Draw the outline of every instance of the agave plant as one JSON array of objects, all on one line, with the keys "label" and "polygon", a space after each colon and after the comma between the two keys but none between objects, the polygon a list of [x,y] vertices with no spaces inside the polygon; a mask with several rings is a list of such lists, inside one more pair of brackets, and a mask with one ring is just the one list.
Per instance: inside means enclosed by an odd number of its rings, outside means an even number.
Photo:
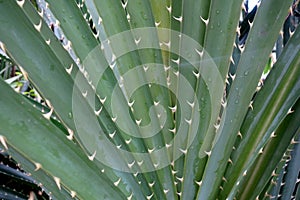
[{"label": "agave plant", "polygon": [[[41,99],[16,92],[4,81],[5,77],[0,80],[0,138],[2,149],[11,155],[27,173],[23,177],[30,176],[30,180],[34,179],[42,192],[36,192],[36,199],[45,197],[45,193],[54,199],[224,199],[300,199],[299,182],[300,78],[300,30],[283,27],[298,9],[298,1],[266,0],[259,3],[254,11],[248,13],[242,0],[219,1],[215,0],[97,0],[45,1],[8,0],[0,2],[0,41],[4,44],[2,62],[8,59],[21,69]],[[3,198],[9,198],[7,193],[1,193]],[[29,199],[35,197],[27,194]]]}]

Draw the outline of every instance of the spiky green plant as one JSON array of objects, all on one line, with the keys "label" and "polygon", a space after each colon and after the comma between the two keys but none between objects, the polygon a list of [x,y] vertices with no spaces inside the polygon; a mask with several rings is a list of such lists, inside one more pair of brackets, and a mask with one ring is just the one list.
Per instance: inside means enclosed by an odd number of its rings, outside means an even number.
[{"label": "spiky green plant", "polygon": [[[25,70],[30,81],[44,101],[34,101],[16,92],[0,79],[0,139],[3,149],[13,156],[27,172],[45,188],[50,196],[55,199],[211,199],[268,199],[272,198],[299,199],[299,126],[300,111],[299,107],[300,85],[300,30],[296,29],[281,53],[282,44],[277,41],[277,51],[280,55],[273,66],[269,58],[287,16],[292,14],[291,6],[298,7],[298,2],[277,0],[265,0],[259,4],[254,20],[248,24],[249,31],[241,33],[244,25],[238,26],[244,1],[238,0],[219,1],[215,0],[78,0],[62,1],[46,0],[47,4],[25,0],[1,0],[0,5],[0,41],[4,43],[7,54],[13,62]],[[264,82],[261,78],[268,63],[270,71]],[[237,42],[239,37],[247,38],[245,44]]]}]

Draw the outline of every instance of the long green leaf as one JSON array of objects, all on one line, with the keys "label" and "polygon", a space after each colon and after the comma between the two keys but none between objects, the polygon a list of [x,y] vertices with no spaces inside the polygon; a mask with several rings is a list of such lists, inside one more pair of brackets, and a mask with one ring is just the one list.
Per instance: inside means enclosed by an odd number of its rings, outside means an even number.
[{"label": "long green leaf", "polygon": [[[239,189],[239,193],[235,198],[242,199],[252,199],[256,197],[264,187],[270,178],[277,164],[280,160],[289,146],[292,139],[295,135],[299,133],[300,129],[298,120],[300,115],[299,106],[299,100],[294,109],[296,111],[286,118],[275,132],[275,137],[270,139],[267,145],[265,146],[264,151],[259,157],[253,166],[252,164],[251,170],[247,172],[244,182],[240,182],[241,186]],[[287,189],[291,190],[291,193],[287,194],[288,198],[283,199],[290,199],[296,182],[297,175],[293,174],[294,180],[293,182],[293,178],[287,179],[288,180],[286,184],[288,184]],[[295,173],[300,168],[294,168]]]},{"label": "long green leaf", "polygon": [[228,182],[225,184],[223,193],[225,194],[230,191],[236,181],[237,177],[241,175],[245,167],[250,165],[248,162],[257,156],[260,149],[265,145],[272,133],[284,118],[291,107],[300,95],[300,81],[299,83],[300,69],[298,66],[300,61],[299,56],[300,45],[299,45],[298,41],[300,37],[300,30],[297,30],[289,42],[286,49],[282,53],[270,73],[262,89],[258,93],[254,99],[253,108],[248,113],[241,128],[241,133],[243,134],[243,138],[236,151],[231,155],[233,164],[230,166],[226,173],[225,178],[228,178]]},{"label": "long green leaf", "polygon": [[[299,181],[298,176],[299,178],[300,164],[300,156],[299,151],[300,153],[300,147],[299,143],[300,139],[300,128],[298,124],[298,130],[295,137],[294,138],[295,144],[294,142],[291,154],[291,158],[289,162],[287,167],[287,171],[285,175],[285,184],[282,191],[282,198],[284,199],[288,199],[295,195],[294,192],[295,190],[296,192],[296,188]],[[297,199],[297,197],[294,198]],[[296,112],[296,107],[295,110]]]},{"label": "long green leaf", "polygon": [[288,8],[291,2],[275,0],[273,1],[263,1],[260,6],[259,10],[255,19],[247,40],[244,51],[240,59],[237,69],[236,77],[233,83],[229,94],[225,111],[221,120],[221,124],[215,140],[216,142],[212,149],[205,171],[201,186],[198,193],[197,199],[214,199],[217,195],[219,186],[221,181],[236,138],[242,122],[241,120],[245,116],[253,94],[255,92],[257,84],[263,71],[265,64],[274,44],[281,26],[287,14]]},{"label": "long green leaf", "polygon": [[[80,93],[73,86],[73,82],[72,78],[76,79],[76,75],[79,70],[74,63],[68,53],[61,45],[55,37],[52,32],[43,22],[43,21],[26,0],[21,8],[14,0],[1,5],[0,9],[4,11],[0,13],[5,19],[10,20],[1,27],[1,40],[5,43],[8,50],[16,61],[25,68],[34,84],[36,84],[39,90],[51,103],[55,111],[62,121],[71,130],[75,131],[76,128],[73,120],[72,105],[73,97],[72,92]],[[108,133],[112,133],[115,129],[115,125],[111,120],[110,116],[105,114],[104,110],[99,118],[105,121],[104,128]],[[132,178],[124,173],[120,173],[109,170],[105,173],[109,174],[111,180],[114,181],[118,180],[121,175],[121,183]],[[119,186],[129,197],[130,193],[130,189],[125,184],[119,184]],[[33,23],[41,23],[40,31],[35,29]],[[65,69],[72,65],[71,76],[70,76]],[[19,26],[10,26],[15,20],[20,22]],[[40,54],[42,48],[44,53],[37,57],[39,59],[30,59]],[[6,30],[10,30],[16,34],[9,34]],[[46,41],[49,36],[50,40],[49,46]],[[135,190],[136,195],[140,193],[140,190]],[[93,131],[98,134],[98,129]],[[137,185],[133,181],[132,186]],[[94,113],[92,109],[89,113]],[[74,133],[77,137],[77,132]],[[49,67],[44,65],[50,65]]]},{"label": "long green leaf", "polygon": [[[63,185],[60,189],[58,188],[52,175],[45,172],[42,168],[38,170],[37,171],[37,166],[29,158],[22,154],[22,152],[18,152],[16,148],[15,150],[11,145],[8,150],[9,151],[9,155],[13,157],[16,161],[17,160],[20,165],[21,168],[27,172],[31,172],[30,175],[37,183],[37,184],[41,184],[42,186],[46,186],[45,190],[47,190],[44,192],[48,193],[51,198],[56,199],[72,199],[72,198],[69,191]],[[4,146],[3,149],[5,148]]]},{"label": "long green leaf", "polygon": [[[7,91],[0,96],[0,111],[2,114],[0,120],[8,126],[1,126],[0,133],[7,139],[6,143],[11,146],[19,152],[24,155],[34,163],[36,162],[41,164],[43,169],[52,176],[60,179],[61,184],[70,190],[75,191],[79,198],[95,199],[95,195],[102,199],[108,198],[113,196],[116,199],[124,199],[124,197],[106,176],[99,171],[97,166],[84,154],[78,146],[71,141],[57,128],[38,111],[19,95],[14,92],[8,85],[1,80],[0,83],[0,91]],[[76,180],[81,180],[80,182]]]},{"label": "long green leaf", "polygon": [[[191,199],[195,198],[196,191],[198,187],[196,181],[200,180],[201,174],[199,168],[202,168],[201,164],[199,164],[199,160],[198,153],[204,138],[200,135],[207,130],[207,122],[203,120],[205,115],[208,119],[211,115],[206,115],[203,113],[209,113],[211,108],[209,103],[205,104],[203,103],[205,100],[205,96],[209,98],[208,89],[199,87],[196,91],[198,95],[198,99],[201,100],[200,109],[201,120],[200,121],[197,138],[191,145],[187,154],[184,158],[177,160],[183,163],[178,165],[179,170],[182,164],[183,168],[183,172],[180,173],[180,169],[178,175],[180,177],[184,177],[181,186],[180,190],[182,193],[182,199]],[[200,46],[203,46],[204,41],[205,37],[205,32],[207,27],[205,23],[200,18],[207,19],[210,11],[210,1],[203,1],[183,0],[182,5],[182,11],[181,15],[182,17],[181,32],[187,35],[192,38],[198,42]],[[193,73],[198,71],[194,69],[186,69],[184,61],[180,61],[184,64],[179,69],[181,73],[186,74],[186,76],[193,86],[197,89],[197,79]],[[204,85],[203,79],[199,79],[200,85]],[[184,72],[188,70],[188,73]],[[184,188],[189,188],[188,190]]]}]

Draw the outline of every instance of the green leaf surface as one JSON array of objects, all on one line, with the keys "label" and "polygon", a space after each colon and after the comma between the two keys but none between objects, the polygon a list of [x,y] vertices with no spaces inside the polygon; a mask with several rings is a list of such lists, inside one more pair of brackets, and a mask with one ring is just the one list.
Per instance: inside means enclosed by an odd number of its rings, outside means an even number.
[{"label": "green leaf surface", "polygon": [[[288,148],[292,139],[293,139],[295,135],[299,134],[300,128],[298,120],[300,116],[299,106],[300,104],[298,100],[294,108],[295,112],[287,116],[275,132],[275,137],[270,139],[268,143],[265,147],[263,153],[259,155],[257,160],[247,173],[247,174],[244,178],[243,182],[240,182],[241,186],[239,189],[239,193],[235,198],[244,199],[252,199],[256,197],[261,191],[265,186],[268,181],[272,175],[272,173]],[[284,186],[288,191],[284,199],[289,199],[292,195],[296,181],[297,175],[293,174],[293,175],[286,179],[287,186]],[[292,173],[298,173],[299,167],[291,166],[294,164],[289,164],[289,168],[291,169]]]},{"label": "green leaf surface", "polygon": [[[81,93],[73,85],[78,69],[67,52],[55,37],[50,29],[40,19],[41,27],[40,31],[35,29],[32,20],[39,21],[39,16],[26,0],[22,8],[13,0],[1,5],[0,8],[2,10],[1,15],[8,20],[7,24],[1,26],[0,31],[3,32],[1,39],[6,45],[6,47],[11,54],[16,56],[13,57],[19,64],[25,68],[34,84],[46,99],[48,99],[59,117],[67,127],[69,131],[75,131],[76,129],[74,122],[72,110],[73,92],[78,95]],[[122,177],[121,182],[126,181],[126,179],[131,179],[132,174],[126,178],[126,174],[120,174],[113,171],[109,175],[111,180],[116,181],[120,176]],[[112,122],[110,116],[106,115],[104,110],[100,118],[108,125],[108,121]],[[124,191],[122,192],[130,194],[130,190],[125,186],[128,184],[122,186]],[[9,24],[15,21],[19,21],[20,22],[19,26],[10,26]],[[68,68],[73,64],[70,76],[64,68]],[[103,128],[111,127],[107,130],[113,132],[109,129],[115,128],[115,124],[112,126],[107,126]],[[46,53],[42,54],[35,59],[31,59],[40,54],[41,50]],[[50,45],[46,44],[47,36],[50,38]],[[86,101],[81,98],[81,102],[80,106],[83,106]],[[91,87],[86,82],[86,80],[82,82],[89,88]],[[16,34],[11,34],[5,30],[7,29]],[[88,113],[94,113],[94,111],[90,109]],[[134,186],[136,182],[132,182],[131,186]],[[140,190],[136,190],[136,194],[139,194]],[[10,9],[15,10],[10,13]],[[77,132],[74,133],[77,137]],[[83,76],[81,73],[79,76]],[[121,184],[118,186],[121,188]],[[98,135],[98,130],[96,132]]]},{"label": "green leaf surface", "polygon": [[[67,137],[38,111],[33,107],[19,95],[12,90],[1,79],[0,84],[0,91],[7,91],[0,98],[0,113],[5,113],[0,116],[0,121],[8,125],[0,128],[0,133],[7,139],[6,143],[21,154],[26,155],[27,159],[41,164],[43,169],[53,177],[57,177],[61,180],[61,184],[70,190],[75,191],[79,198],[95,199],[95,195],[102,199],[110,198],[112,194],[115,199],[124,199],[118,188],[114,187],[107,177],[98,170],[97,166],[91,161],[87,157],[80,148],[71,141],[67,139]],[[14,110],[16,112],[10,112]]]},{"label": "green leaf surface", "polygon": [[[263,1],[261,4],[246,43],[245,49],[240,59],[237,69],[237,73],[229,94],[225,111],[221,120],[221,125],[219,129],[215,140],[216,142],[211,152],[211,156],[209,158],[198,194],[197,199],[213,199],[216,197],[219,185],[221,181],[236,138],[242,122],[240,119],[243,119],[248,109],[252,96],[256,89],[256,87],[268,58],[267,56],[271,51],[281,26],[287,14],[288,7],[289,5],[285,2],[273,0],[275,1]],[[257,59],[253,60],[256,56]]]},{"label": "green leaf surface", "polygon": [[[300,168],[300,158],[299,160],[300,153],[299,155],[300,149],[300,144],[299,146],[300,138],[300,126],[298,123],[298,128],[297,133],[296,133],[294,138],[293,138],[295,143],[291,145],[293,145],[293,146],[291,150],[291,159],[288,164],[285,176],[285,184],[283,188],[281,193],[283,199],[288,199],[295,195],[294,192],[295,190],[296,192],[297,183],[299,186],[299,180],[298,180]],[[300,117],[296,118],[299,119]],[[295,200],[297,198],[296,196]],[[295,110],[296,112],[296,107]]]},{"label": "green leaf surface", "polygon": [[263,87],[254,98],[254,102],[247,115],[241,128],[242,140],[236,150],[231,156],[233,164],[230,166],[225,175],[228,180],[224,187],[224,194],[232,189],[232,187],[236,181],[237,176],[241,176],[242,172],[246,170],[245,167],[252,165],[250,160],[254,160],[260,150],[266,143],[288,112],[291,107],[300,96],[300,81],[299,83],[300,69],[298,66],[300,61],[299,56],[299,51],[300,47],[298,41],[300,37],[300,31],[298,30],[288,43],[291,48],[285,49],[273,67]]}]

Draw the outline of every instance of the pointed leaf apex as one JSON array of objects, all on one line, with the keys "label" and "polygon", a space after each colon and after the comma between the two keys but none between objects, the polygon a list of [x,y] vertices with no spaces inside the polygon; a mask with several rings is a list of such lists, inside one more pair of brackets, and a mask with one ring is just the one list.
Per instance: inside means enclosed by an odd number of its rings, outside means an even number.
[{"label": "pointed leaf apex", "polygon": [[183,16],[182,15],[178,17],[173,16],[174,19],[180,22],[182,22]]},{"label": "pointed leaf apex", "polygon": [[133,196],[133,191],[130,195],[130,196],[127,197],[127,200],[132,200]]},{"label": "pointed leaf apex", "polygon": [[220,124],[214,124],[215,129],[218,130],[220,126]]},{"label": "pointed leaf apex", "polygon": [[2,145],[3,145],[6,150],[8,150],[8,147],[6,143],[6,138],[2,135],[0,135],[0,141]]},{"label": "pointed leaf apex", "polygon": [[275,138],[277,135],[276,136],[275,131],[273,131],[271,135],[271,138]]},{"label": "pointed leaf apex", "polygon": [[129,163],[127,164],[130,169],[132,168],[135,163],[135,159],[132,163]]},{"label": "pointed leaf apex", "polygon": [[42,165],[39,163],[34,163],[34,164],[36,168],[35,167],[34,171],[37,171],[42,168]]},{"label": "pointed leaf apex", "polygon": [[248,23],[250,27],[250,30],[252,28],[253,24],[253,22],[248,21]]},{"label": "pointed leaf apex", "polygon": [[228,182],[226,178],[223,176],[222,179],[224,182]]},{"label": "pointed leaf apex", "polygon": [[170,13],[172,12],[172,6],[170,5],[171,6],[166,6],[167,11]]},{"label": "pointed leaf apex", "polygon": [[157,106],[160,104],[160,101],[154,101],[154,105]]},{"label": "pointed leaf apex", "polygon": [[154,193],[152,193],[152,194],[147,196],[147,198],[146,196],[147,200],[149,200],[153,197]]},{"label": "pointed leaf apex", "polygon": [[157,22],[155,22],[155,26],[158,27],[161,23],[161,21]]},{"label": "pointed leaf apex", "polygon": [[137,161],[138,166],[141,166],[142,165],[144,161],[142,159],[141,161]]},{"label": "pointed leaf apex", "polygon": [[200,76],[200,72],[193,71],[194,76],[198,79]]},{"label": "pointed leaf apex", "polygon": [[128,0],[127,1],[123,3],[121,0],[121,2],[123,9],[125,9],[128,3]]},{"label": "pointed leaf apex", "polygon": [[113,133],[109,134],[109,137],[113,139],[113,138],[116,133],[116,129]]},{"label": "pointed leaf apex", "polygon": [[114,117],[111,118],[113,122],[116,122],[117,118],[117,117],[118,116]]},{"label": "pointed leaf apex", "polygon": [[204,151],[205,155],[206,154],[209,158],[212,152],[210,151]]},{"label": "pointed leaf apex", "polygon": [[89,160],[93,161],[96,155],[97,151],[94,151],[94,153],[92,155],[88,156]]},{"label": "pointed leaf apex", "polygon": [[166,143],[165,147],[166,145],[166,148],[170,148],[172,146],[172,142],[171,144]]},{"label": "pointed leaf apex", "polygon": [[53,176],[55,177],[53,177],[55,182],[59,189],[60,190],[61,190],[60,179],[60,178]]},{"label": "pointed leaf apex", "polygon": [[69,68],[66,68],[66,72],[69,74],[71,74],[73,67],[73,63],[72,63]]},{"label": "pointed leaf apex", "polygon": [[155,182],[154,180],[152,183],[148,183],[149,187],[152,188],[154,186]]},{"label": "pointed leaf apex", "polygon": [[113,183],[115,184],[113,185],[118,186],[121,180],[121,178],[118,179],[118,180]]},{"label": "pointed leaf apex", "polygon": [[199,186],[203,185],[202,184],[202,180],[200,181],[195,181],[195,183]]},{"label": "pointed leaf apex", "polygon": [[136,45],[138,45],[140,42],[142,38],[140,36],[138,39],[134,39]]},{"label": "pointed leaf apex", "polygon": [[238,135],[242,140],[243,137],[240,131],[239,130]]},{"label": "pointed leaf apex", "polygon": [[295,139],[294,137],[291,142],[291,144],[299,144],[300,142],[296,140]]},{"label": "pointed leaf apex", "polygon": [[25,0],[17,0],[17,4],[22,8],[25,2]]},{"label": "pointed leaf apex", "polygon": [[67,128],[69,135],[68,134],[67,139],[72,140],[74,135],[74,131],[71,129],[67,127]]},{"label": "pointed leaf apex", "polygon": [[196,53],[199,54],[200,58],[202,58],[204,54],[204,50],[203,49],[201,50],[197,50],[199,49],[195,48]]},{"label": "pointed leaf apex", "polygon": [[183,149],[179,148],[179,149],[183,154],[187,154],[187,149]]},{"label": "pointed leaf apex", "polygon": [[102,105],[98,111],[96,110],[94,111],[97,116],[99,116],[103,108],[103,107]]},{"label": "pointed leaf apex", "polygon": [[159,167],[159,162],[157,163],[153,163],[154,167],[157,168]]},{"label": "pointed leaf apex", "polygon": [[131,138],[127,140],[125,138],[125,143],[128,144],[130,144],[132,140],[132,138]]},{"label": "pointed leaf apex", "polygon": [[187,120],[189,119],[185,119],[185,120],[190,126],[192,123],[192,117],[191,119]]},{"label": "pointed leaf apex", "polygon": [[291,107],[290,109],[289,109],[287,114],[290,114],[294,112],[294,109],[293,111]]},{"label": "pointed leaf apex", "polygon": [[230,56],[230,60],[233,65],[235,65],[235,62],[232,56]]},{"label": "pointed leaf apex", "polygon": [[42,22],[41,18],[38,24],[34,24],[34,28],[39,32],[41,31]]},{"label": "pointed leaf apex", "polygon": [[209,18],[208,18],[205,20],[201,15],[200,18],[206,25],[207,26],[209,22]]},{"label": "pointed leaf apex", "polygon": [[53,106],[48,113],[43,114],[43,115],[46,119],[50,120],[50,118],[53,112]]},{"label": "pointed leaf apex", "polygon": [[177,108],[177,105],[176,105],[172,107],[169,107],[169,110],[170,108],[173,113],[176,112]]},{"label": "pointed leaf apex", "polygon": [[[164,66],[164,70],[165,72],[169,70],[171,67],[172,66]],[[169,77],[168,78],[169,80]]]},{"label": "pointed leaf apex", "polygon": [[155,147],[151,149],[149,147],[148,149],[148,153],[152,154],[151,153],[155,150]]},{"label": "pointed leaf apex", "polygon": [[142,120],[143,119],[138,119],[140,120],[136,119],[135,121],[138,126],[141,124]]},{"label": "pointed leaf apex", "polygon": [[72,198],[75,198],[76,194],[76,192],[75,191],[71,191],[70,193]]}]

